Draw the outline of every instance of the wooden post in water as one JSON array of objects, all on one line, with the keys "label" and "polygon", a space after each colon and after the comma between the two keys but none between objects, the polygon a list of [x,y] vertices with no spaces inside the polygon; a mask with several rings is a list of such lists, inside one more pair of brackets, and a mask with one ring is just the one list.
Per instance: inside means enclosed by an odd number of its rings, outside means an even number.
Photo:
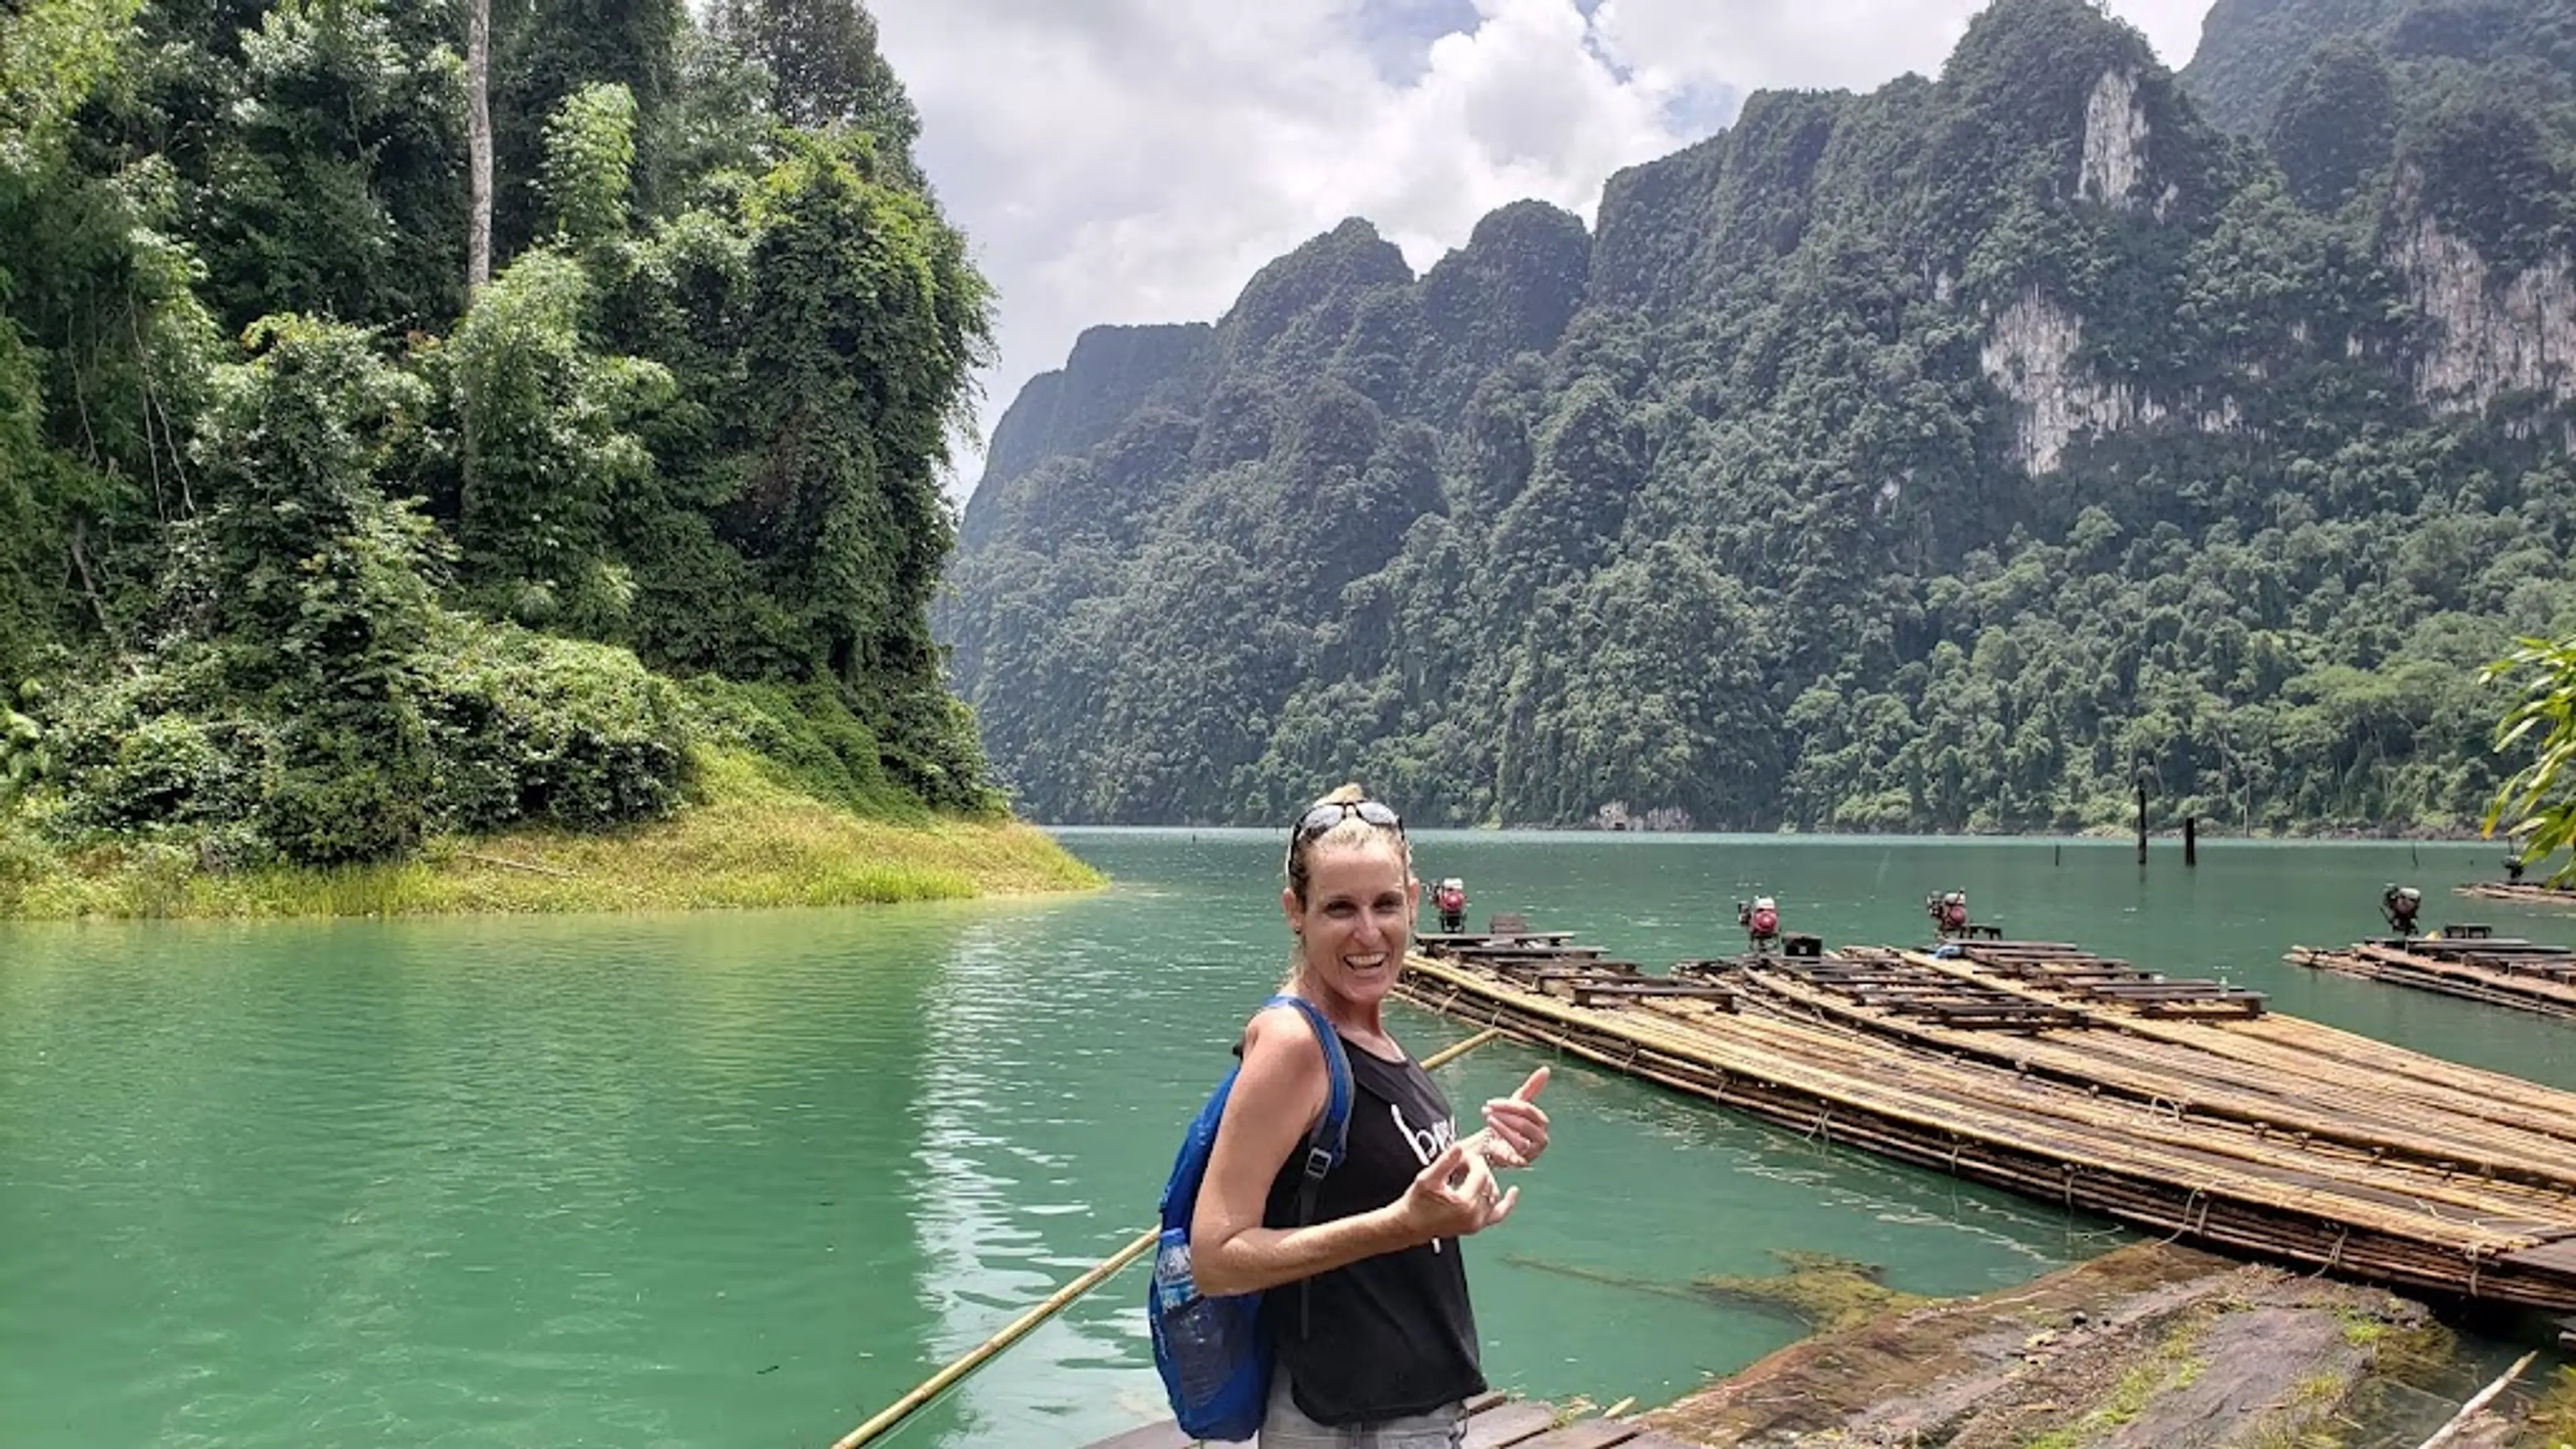
[{"label": "wooden post in water", "polygon": [[2140,775],[2135,785],[2137,808],[2137,860],[2142,869],[2146,864],[2148,856],[2147,797],[2144,779]]},{"label": "wooden post in water", "polygon": [[2187,867],[2196,867],[2196,816],[2187,815],[2183,821],[2184,841],[2184,862]]}]

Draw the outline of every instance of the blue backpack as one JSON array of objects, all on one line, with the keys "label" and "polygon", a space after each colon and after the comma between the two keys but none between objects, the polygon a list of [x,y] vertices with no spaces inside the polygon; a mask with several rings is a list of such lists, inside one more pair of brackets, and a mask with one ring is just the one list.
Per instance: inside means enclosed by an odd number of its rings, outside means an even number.
[{"label": "blue backpack", "polygon": [[[1180,1428],[1193,1438],[1229,1442],[1249,1441],[1258,1431],[1266,1411],[1272,1371],[1272,1348],[1260,1319],[1261,1293],[1209,1297],[1199,1294],[1191,1273],[1190,1225],[1221,1117],[1241,1065],[1239,1061],[1225,1075],[1190,1125],[1161,1198],[1161,1226],[1148,1298],[1148,1314],[1156,1362]],[[1301,1011],[1324,1049],[1330,1083],[1325,1111],[1309,1137],[1298,1209],[1299,1226],[1310,1221],[1321,1178],[1344,1157],[1353,1090],[1349,1065],[1336,1032],[1313,1004],[1278,994],[1264,1006],[1293,1005]]]}]

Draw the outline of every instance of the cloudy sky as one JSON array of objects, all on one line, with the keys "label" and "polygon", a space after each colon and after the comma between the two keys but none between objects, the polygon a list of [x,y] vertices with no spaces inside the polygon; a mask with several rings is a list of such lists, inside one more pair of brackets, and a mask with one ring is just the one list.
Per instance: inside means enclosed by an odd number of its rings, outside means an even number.
[{"label": "cloudy sky", "polygon": [[[1591,219],[1606,177],[1723,129],[1747,92],[1769,88],[1873,88],[1909,70],[1933,75],[1984,0],[870,0],[888,54],[923,116],[922,163],[1000,294],[1000,363],[985,377],[987,429],[1031,374],[1057,367],[1086,325],[1217,319],[1256,267],[1350,215],[1368,217],[1421,271],[1466,238],[1477,218],[1509,200],[1537,196]],[[2208,0],[2104,0],[2178,69],[2195,47]],[[951,486],[962,499],[981,467],[971,453]]]}]

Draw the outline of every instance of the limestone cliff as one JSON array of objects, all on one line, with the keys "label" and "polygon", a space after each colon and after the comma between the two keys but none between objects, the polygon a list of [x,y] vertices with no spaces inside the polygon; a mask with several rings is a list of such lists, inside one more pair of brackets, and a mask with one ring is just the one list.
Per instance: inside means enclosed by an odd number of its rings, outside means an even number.
[{"label": "limestone cliff", "polygon": [[2390,262],[2405,279],[2422,343],[2413,378],[2416,396],[2427,406],[2445,413],[2477,412],[2521,394],[2561,404],[2576,402],[2576,279],[2564,254],[2518,268],[2498,267],[2431,216],[2413,212],[2402,201],[2392,229]]}]

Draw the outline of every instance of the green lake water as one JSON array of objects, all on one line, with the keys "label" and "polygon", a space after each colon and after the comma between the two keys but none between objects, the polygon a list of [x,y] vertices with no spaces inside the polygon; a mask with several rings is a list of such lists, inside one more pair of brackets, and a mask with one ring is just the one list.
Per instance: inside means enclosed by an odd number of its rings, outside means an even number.
[{"label": "green lake water", "polygon": [[[1148,1226],[1179,1128],[1228,1060],[1226,1045],[1286,961],[1274,832],[1065,831],[1117,884],[1082,898],[915,908],[665,917],[256,925],[0,925],[0,1446],[824,1446]],[[2498,874],[2493,846],[2207,844],[2195,872],[2165,843],[2143,874],[2128,844],[1428,833],[1416,840],[1419,873],[1467,877],[1473,918],[1512,909],[1651,966],[1736,949],[1735,900],[1776,894],[1789,927],[1843,942],[1915,942],[1926,891],[1957,888],[2009,931],[2268,990],[2277,1008],[2478,1065],[2576,1089],[2576,1028],[2284,965],[2282,950],[2371,934],[2384,881],[2424,887],[2427,923],[2473,918],[2546,941],[2576,941],[2576,918],[2451,896],[2451,884]],[[1892,1287],[1948,1295],[2008,1286],[2126,1239],[2110,1224],[1804,1140],[1573,1065],[1546,1094],[1558,1134],[1512,1220],[1467,1247],[1492,1381],[1540,1397],[1662,1402],[1799,1336],[1790,1320],[1610,1283],[1773,1271],[1779,1251],[1830,1252],[1882,1265]],[[1058,1449],[1146,1420],[1159,1408],[1135,1267],[1043,1328],[881,1444]],[[1463,1120],[1539,1058],[1496,1043],[1442,1072]],[[1421,1054],[1464,1033],[1400,1006],[1397,1030]]]}]

